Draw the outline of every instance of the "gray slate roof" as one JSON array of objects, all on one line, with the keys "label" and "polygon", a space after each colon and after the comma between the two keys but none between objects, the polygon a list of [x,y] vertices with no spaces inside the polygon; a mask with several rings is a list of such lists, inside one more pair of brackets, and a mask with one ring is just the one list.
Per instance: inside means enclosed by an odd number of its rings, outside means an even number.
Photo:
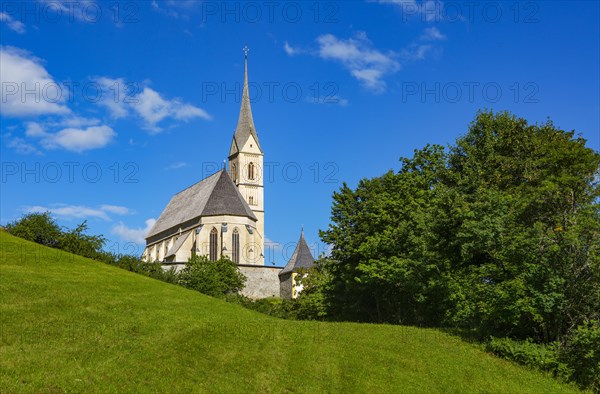
[{"label": "gray slate roof", "polygon": [[256,217],[225,170],[223,169],[186,189],[174,195],[146,237],[147,239],[164,231],[178,226],[187,221],[204,216],[226,215],[247,217],[255,221]]},{"label": "gray slate roof", "polygon": [[307,269],[313,266],[315,261],[306,242],[302,232],[299,240],[295,250],[291,258],[285,267],[280,271],[279,275],[284,275],[289,273],[296,272],[300,269]]},{"label": "gray slate roof", "polygon": [[247,57],[245,61],[244,84],[243,88],[242,101],[240,111],[237,128],[234,134],[234,140],[237,146],[238,150],[242,148],[252,134],[258,146],[261,150],[257,134],[253,120],[249,96],[247,60]]}]

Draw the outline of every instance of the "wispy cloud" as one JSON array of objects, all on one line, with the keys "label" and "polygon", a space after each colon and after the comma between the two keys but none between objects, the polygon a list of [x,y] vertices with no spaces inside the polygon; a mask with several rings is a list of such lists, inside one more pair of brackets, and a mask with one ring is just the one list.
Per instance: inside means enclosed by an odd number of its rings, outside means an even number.
[{"label": "wispy cloud", "polygon": [[14,149],[17,153],[26,155],[33,154],[38,155],[42,155],[42,152],[36,148],[33,144],[31,144],[22,138],[18,137],[14,137],[9,134],[4,137],[8,140],[7,145],[8,147]]},{"label": "wispy cloud", "polygon": [[[50,5],[47,9],[50,9],[60,15],[68,15],[69,18],[73,18],[76,20],[81,22],[96,23],[98,15],[93,12],[95,11],[102,12],[101,8],[103,3],[92,0],[79,0],[75,1],[69,0],[36,0],[41,3],[46,3]],[[107,9],[106,12],[111,11]]]},{"label": "wispy cloud", "polygon": [[428,27],[430,28],[426,28],[420,38],[421,40],[426,41],[436,41],[445,40],[446,36],[440,32],[438,28],[434,27]]},{"label": "wispy cloud", "polygon": [[125,207],[112,205],[101,205],[100,207],[96,208],[80,205],[55,204],[51,206],[34,206],[26,207],[25,211],[29,213],[38,213],[49,212],[56,216],[68,219],[87,219],[94,218],[106,221],[110,221],[112,220],[109,214],[126,215],[131,213],[129,209]]},{"label": "wispy cloud", "polygon": [[409,17],[419,15],[423,21],[429,22],[440,21],[444,19],[443,11],[444,3],[439,0],[375,0],[376,2],[384,4],[391,4],[399,7],[404,14],[406,20]]},{"label": "wispy cloud", "polygon": [[26,32],[26,28],[24,24],[20,21],[16,20],[11,16],[8,14],[4,12],[0,12],[0,22],[5,23],[9,29],[13,30],[14,31],[19,34],[23,34]]},{"label": "wispy cloud", "polygon": [[301,49],[292,47],[288,42],[289,41],[285,41],[284,46],[284,50],[287,54],[291,56],[299,54],[301,51]]},{"label": "wispy cloud", "polygon": [[311,97],[307,101],[314,104],[335,104],[344,107],[348,105],[349,101],[349,100],[336,95],[331,95],[333,96],[323,96],[316,98]]},{"label": "wispy cloud", "polygon": [[439,53],[439,48],[434,45],[434,41],[441,41],[446,40],[446,36],[440,32],[438,28],[434,27],[430,27],[425,29],[419,38],[411,43],[410,45],[400,51],[400,55],[404,63],[423,60],[431,53]]},{"label": "wispy cloud", "polygon": [[173,18],[189,19],[189,12],[193,11],[201,2],[197,0],[166,0],[164,1],[152,0],[151,6],[154,11]]},{"label": "wispy cloud", "polygon": [[188,166],[189,165],[185,162],[177,162],[170,165],[165,168],[167,170],[174,170],[183,168]]},{"label": "wispy cloud", "polygon": [[[316,37],[317,49],[308,49],[292,46],[286,41],[284,45],[284,50],[290,57],[302,53],[309,54],[325,60],[336,61],[349,71],[352,76],[360,82],[362,86],[375,93],[381,93],[385,91],[387,86],[385,79],[400,70],[406,63],[424,59],[435,49],[434,42],[447,39],[437,27],[431,27],[424,30],[420,37],[403,49],[386,51],[375,48],[364,32],[359,32],[352,37],[347,39],[339,38],[331,34],[326,34]],[[340,99],[338,104],[346,105],[348,100]],[[317,103],[326,103],[326,100],[316,100]]]},{"label": "wispy cloud", "polygon": [[367,37],[366,33],[360,31],[355,37],[347,39],[340,39],[331,34],[320,35],[317,39],[318,47],[318,56],[323,59],[337,61],[350,71],[351,75],[358,80],[362,85],[371,90],[378,92],[382,92],[386,88],[386,84],[383,79],[387,75],[395,72],[400,69],[400,63],[395,59],[395,55],[392,51],[383,52],[374,48],[371,42]]},{"label": "wispy cloud", "polygon": [[157,219],[151,218],[145,221],[145,227],[129,227],[122,222],[120,222],[111,228],[111,233],[118,236],[122,240],[139,244],[145,244],[145,237],[154,225]]}]

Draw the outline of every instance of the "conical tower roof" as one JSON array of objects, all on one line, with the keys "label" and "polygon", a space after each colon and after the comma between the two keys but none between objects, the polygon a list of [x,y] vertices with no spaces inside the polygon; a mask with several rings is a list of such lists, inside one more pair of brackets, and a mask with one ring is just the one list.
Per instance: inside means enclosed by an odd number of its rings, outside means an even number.
[{"label": "conical tower roof", "polygon": [[289,273],[296,272],[300,269],[306,269],[311,268],[314,264],[315,259],[313,257],[307,244],[302,231],[298,243],[294,252],[291,258],[285,267],[280,271],[279,275],[284,275]]},{"label": "conical tower roof", "polygon": [[257,132],[254,125],[249,95],[248,76],[248,49],[246,46],[244,49],[245,54],[244,75],[244,81],[241,106],[237,127],[234,136],[234,140],[238,150],[242,148],[251,136],[252,136],[261,150]]}]

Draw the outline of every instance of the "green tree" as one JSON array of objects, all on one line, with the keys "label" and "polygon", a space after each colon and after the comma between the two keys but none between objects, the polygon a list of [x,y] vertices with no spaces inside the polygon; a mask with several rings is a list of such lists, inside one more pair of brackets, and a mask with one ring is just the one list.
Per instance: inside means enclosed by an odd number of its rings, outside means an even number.
[{"label": "green tree", "polygon": [[326,262],[324,267],[333,278],[326,292],[333,316],[341,319],[386,322],[400,322],[412,324],[429,324],[439,313],[443,292],[436,278],[440,272],[436,262],[431,260],[427,248],[429,223],[436,192],[435,188],[445,167],[445,150],[439,146],[428,146],[416,152],[412,159],[402,159],[402,168],[399,173],[389,172],[380,177],[361,181],[355,191],[345,185],[333,195],[332,222],[327,231],[320,232],[323,241],[333,246],[331,256]]},{"label": "green tree", "polygon": [[449,266],[445,274],[452,305],[446,313],[446,323],[475,328],[483,335],[509,336],[524,339],[529,337],[546,342],[558,339],[586,319],[596,318],[600,310],[600,242],[600,229],[597,176],[600,163],[600,154],[585,146],[585,140],[555,127],[550,121],[541,125],[533,125],[508,113],[480,112],[467,133],[451,149],[440,190],[440,197],[432,225],[436,240],[433,252]]},{"label": "green tree", "polygon": [[398,173],[389,172],[380,177],[361,180],[354,191],[345,184],[334,194],[330,227],[320,234],[324,242],[332,245],[332,253],[322,267],[330,277],[323,291],[330,316],[337,319],[454,326],[473,329],[483,337],[491,335],[550,342],[561,338],[584,321],[598,319],[600,303],[600,219],[598,177],[600,154],[585,146],[585,140],[555,127],[550,121],[535,126],[508,113],[480,112],[465,134],[446,153],[440,146],[428,146],[408,158],[401,159],[402,167]]},{"label": "green tree", "polygon": [[53,247],[57,247],[62,233],[60,228],[53,218],[51,217],[50,212],[46,212],[42,213],[33,213],[27,214],[15,221],[7,224],[6,228],[8,232],[15,236],[47,246]]},{"label": "green tree", "polygon": [[193,256],[188,261],[183,269],[179,272],[179,283],[183,286],[214,297],[222,297],[228,294],[240,292],[243,289],[246,279],[244,275],[240,272],[236,264],[227,258],[223,257],[216,261],[211,261],[205,256]]}]

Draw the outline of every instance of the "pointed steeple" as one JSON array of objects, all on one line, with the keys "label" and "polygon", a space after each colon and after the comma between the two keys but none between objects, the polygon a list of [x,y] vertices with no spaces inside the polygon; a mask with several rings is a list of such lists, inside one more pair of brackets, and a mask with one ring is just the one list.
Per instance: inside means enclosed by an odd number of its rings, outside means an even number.
[{"label": "pointed steeple", "polygon": [[238,149],[241,149],[250,137],[251,135],[255,140],[260,150],[260,145],[257,133],[254,125],[250,102],[249,96],[248,75],[248,53],[249,49],[246,45],[243,50],[245,55],[244,74],[244,81],[241,106],[237,127],[234,136]]}]

